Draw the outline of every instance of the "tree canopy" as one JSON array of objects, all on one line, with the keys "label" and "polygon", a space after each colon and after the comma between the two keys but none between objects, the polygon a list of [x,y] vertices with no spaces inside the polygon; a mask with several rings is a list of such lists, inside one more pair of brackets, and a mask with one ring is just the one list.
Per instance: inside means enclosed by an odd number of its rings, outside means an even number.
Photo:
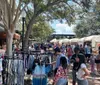
[{"label": "tree canopy", "polygon": [[74,22],[75,20],[75,11],[72,6],[72,4],[69,4],[69,1],[73,2],[77,4],[81,7],[83,8],[84,6],[84,9],[89,8],[89,7],[91,0],[0,0],[0,19],[2,22],[1,24],[0,22],[0,26],[1,26],[6,30],[7,36],[7,52],[8,50],[7,54],[10,55],[11,55],[12,51],[11,52],[12,44],[12,38],[15,31],[16,23],[18,22],[18,18],[19,19],[22,12],[24,10],[25,10],[27,14],[28,10],[32,11],[32,12],[31,16],[32,15],[29,19],[28,23],[27,24],[27,29],[25,35],[25,42],[24,40],[25,44],[24,47],[27,46],[29,37],[30,35],[30,33],[32,29],[33,24],[37,24],[35,23],[38,22],[39,19],[38,19],[41,15],[43,18],[41,19],[49,21],[55,19],[61,20],[62,22],[62,19],[67,21],[68,24],[70,24],[70,22]]},{"label": "tree canopy", "polygon": [[50,36],[54,31],[49,24],[50,23],[44,22],[36,22],[38,23],[34,24],[31,32],[31,38],[36,39],[34,40],[42,41],[47,39],[49,35]]},{"label": "tree canopy", "polygon": [[[62,23],[62,20],[66,20],[66,21],[69,25],[73,22],[74,22],[76,18],[75,17],[75,11],[73,5],[71,5],[74,3],[78,5],[83,9],[84,6],[84,9],[89,8],[91,0],[35,0],[31,0],[31,8],[29,5],[26,9],[26,13],[29,11],[27,10],[32,10],[30,11],[34,13],[31,13],[31,16],[27,25],[27,30],[25,34],[25,46],[27,46],[29,35],[30,37],[30,33],[33,25],[34,24],[37,22],[38,22],[38,18],[41,16],[43,17],[42,20],[49,21],[51,21],[55,19],[60,20]],[[69,1],[71,1],[72,4],[70,4],[69,5]],[[29,13],[28,14],[30,17]]]},{"label": "tree canopy", "polygon": [[80,22],[78,22],[78,24],[76,26],[75,30],[74,30],[76,34],[77,37],[83,37],[91,35],[96,35],[100,34],[100,2],[96,2],[92,7],[92,10],[88,12],[81,18]]}]

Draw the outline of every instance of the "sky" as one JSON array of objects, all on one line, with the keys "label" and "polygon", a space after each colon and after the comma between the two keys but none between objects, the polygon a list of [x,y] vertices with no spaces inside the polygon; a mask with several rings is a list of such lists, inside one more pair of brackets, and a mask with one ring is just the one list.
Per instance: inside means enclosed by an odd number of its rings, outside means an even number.
[{"label": "sky", "polygon": [[[51,22],[50,24],[52,27],[53,28],[54,28],[56,34],[75,34],[74,31],[74,29],[75,25],[68,26],[70,25],[66,24],[65,25],[65,21],[64,23],[60,23],[58,20],[54,20],[52,24]],[[76,4],[71,1],[73,0],[71,0],[68,2],[71,6],[71,4]]]},{"label": "sky", "polygon": [[69,26],[68,24],[64,23],[60,23],[60,22],[56,20],[51,23],[50,24],[55,31],[56,34],[75,34],[74,31],[74,29],[75,25],[73,25]]}]

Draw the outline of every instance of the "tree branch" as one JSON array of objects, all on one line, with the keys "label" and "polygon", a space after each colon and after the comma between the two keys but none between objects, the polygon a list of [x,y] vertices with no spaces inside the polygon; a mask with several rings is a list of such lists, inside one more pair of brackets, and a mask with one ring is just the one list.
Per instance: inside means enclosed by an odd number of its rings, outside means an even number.
[{"label": "tree branch", "polygon": [[13,22],[14,26],[16,22],[17,20],[19,15],[18,14],[21,7],[21,4],[22,0],[19,0],[19,3],[16,11],[15,18]]},{"label": "tree branch", "polygon": [[33,4],[34,8],[33,6],[34,10],[35,11],[36,11],[39,4],[35,2],[37,1],[33,0],[32,2],[34,5]]},{"label": "tree branch", "polygon": [[12,12],[11,12],[12,0],[10,0],[9,4],[8,2],[8,7],[10,7],[6,10],[10,9],[9,10],[8,14],[9,16],[8,15],[9,21],[9,28],[11,26],[13,19]]},{"label": "tree branch", "polygon": [[[51,3],[49,1],[47,4],[45,12],[46,11],[48,10],[51,9],[52,6],[65,1],[61,0],[55,0],[55,1]],[[35,11],[36,15],[40,14],[44,11],[41,7],[38,11]]]},{"label": "tree branch", "polygon": [[48,2],[47,7],[47,8],[52,6],[58,3],[65,2],[62,0],[56,0],[53,2],[52,3]]},{"label": "tree branch", "polygon": [[[27,16],[29,20],[32,19],[30,18],[31,14],[25,10]],[[27,7],[27,9],[28,9],[28,8]]]},{"label": "tree branch", "polygon": [[13,0],[12,5],[12,17],[14,17],[15,9],[15,0]]},{"label": "tree branch", "polygon": [[6,22],[4,18],[2,21],[5,27],[3,28],[6,30],[8,30],[8,27]]},{"label": "tree branch", "polygon": [[[0,23],[0,26],[6,30],[7,32],[8,28],[7,30],[7,24],[6,26],[5,22],[1,21],[4,23]],[[4,25],[3,26],[3,24],[4,24]]]},{"label": "tree branch", "polygon": [[22,11],[21,9],[18,15],[20,16],[23,10],[25,10],[25,9],[29,3],[26,3],[24,7],[23,6]]},{"label": "tree branch", "polygon": [[29,3],[26,3],[24,7],[23,6],[22,10],[19,9],[17,14],[15,18],[13,23],[15,24],[17,21],[22,12],[27,6]]},{"label": "tree branch", "polygon": [[5,26],[4,25],[0,23],[0,27],[5,28]]},{"label": "tree branch", "polygon": [[74,9],[67,3],[66,3],[69,7],[70,9],[74,11]]},{"label": "tree branch", "polygon": [[[7,28],[9,26],[10,22],[9,22],[9,12],[10,12],[9,5],[7,0],[5,0],[5,5],[6,5],[6,8],[4,9],[5,10],[5,12],[4,11],[5,15],[3,16],[3,20],[5,20],[5,18],[7,17],[6,21],[7,20]],[[6,24],[5,21],[2,22]],[[4,17],[4,16],[7,15],[6,17]],[[8,13],[6,14],[6,13]]]},{"label": "tree branch", "polygon": [[81,4],[76,1],[77,0],[72,0],[72,1],[80,6]]}]

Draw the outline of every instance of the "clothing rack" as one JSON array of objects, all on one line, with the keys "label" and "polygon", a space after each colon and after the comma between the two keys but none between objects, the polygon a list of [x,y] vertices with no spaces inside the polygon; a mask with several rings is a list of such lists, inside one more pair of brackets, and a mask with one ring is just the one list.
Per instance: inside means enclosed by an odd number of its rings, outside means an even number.
[{"label": "clothing rack", "polygon": [[[9,63],[12,64],[14,63],[10,63],[10,61],[14,62],[14,60],[19,60],[24,61],[24,60],[23,56],[19,56],[21,57],[17,56],[20,54],[24,55],[22,54],[30,55],[34,55],[38,56],[45,55],[51,55],[49,51],[45,52],[46,53],[42,53],[39,51],[26,51],[28,52],[24,51],[25,52],[21,51],[16,51],[18,52],[13,52],[13,56],[11,56],[5,55],[3,62],[4,62],[3,65],[3,78],[4,76],[3,81],[3,85],[8,85],[9,79],[8,80],[9,77],[7,76],[11,75],[8,73],[9,69],[9,65],[8,67]],[[15,79],[16,75],[14,73],[13,69],[12,72],[11,76],[12,74],[14,77]],[[13,85],[18,85],[16,84],[12,83],[14,84],[10,84]],[[12,77],[12,80],[14,83],[13,79]],[[14,55],[17,54],[16,56]],[[12,69],[11,67],[10,69]],[[22,85],[21,83],[20,85]],[[23,63],[24,65],[24,62]]]},{"label": "clothing rack", "polygon": [[[51,54],[50,51],[47,51],[43,53],[42,54],[40,50],[36,51],[19,51],[15,52],[17,51],[13,52],[13,54],[25,54],[34,55],[38,55],[36,54],[41,55],[50,55]],[[52,53],[53,53],[53,52],[52,51]]]},{"label": "clothing rack", "polygon": [[[40,51],[30,51],[28,54],[30,55],[36,55],[36,57],[40,56],[40,60],[42,58],[42,56],[48,56],[48,55],[51,55],[51,53],[49,51],[46,51],[47,52],[41,53]],[[44,75],[41,75],[43,73],[41,72],[41,74],[37,76],[36,75],[33,75],[33,78],[35,78],[35,76],[40,78],[40,85],[43,85],[43,77]],[[44,79],[47,79],[47,75],[45,75]],[[42,62],[40,62],[40,67],[42,65]],[[50,64],[50,63],[47,63],[47,64]],[[46,64],[46,63],[45,63]],[[42,71],[42,70],[41,71]]]},{"label": "clothing rack", "polygon": [[[17,61],[17,65],[19,61],[22,61],[23,64],[23,58],[22,57],[14,56],[14,53],[13,53],[13,56],[7,56],[6,54],[3,61],[3,85],[8,85],[9,79],[11,80],[11,82],[10,85],[18,85],[18,84],[16,84],[15,80],[16,80],[16,78],[17,76],[16,76],[18,73],[15,71],[15,68],[19,68],[19,67],[14,67],[15,64],[14,63],[15,62],[15,59]],[[21,54],[21,52],[18,53],[18,54]],[[21,64],[22,67],[23,69],[23,65]],[[9,73],[9,70],[10,70],[10,73]],[[9,75],[11,78],[9,78]],[[20,84],[20,85],[23,85],[23,84]],[[18,61],[17,60],[18,60]],[[17,69],[16,70],[17,70]]]}]

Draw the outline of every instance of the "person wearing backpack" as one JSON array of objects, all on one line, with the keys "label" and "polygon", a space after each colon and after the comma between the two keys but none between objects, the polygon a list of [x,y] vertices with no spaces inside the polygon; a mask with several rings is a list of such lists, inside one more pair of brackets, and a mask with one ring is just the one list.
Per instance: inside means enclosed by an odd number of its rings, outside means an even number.
[{"label": "person wearing backpack", "polygon": [[60,60],[60,66],[58,68],[56,73],[54,77],[54,81],[53,85],[68,85],[67,72],[67,61],[65,57],[61,57]]}]

